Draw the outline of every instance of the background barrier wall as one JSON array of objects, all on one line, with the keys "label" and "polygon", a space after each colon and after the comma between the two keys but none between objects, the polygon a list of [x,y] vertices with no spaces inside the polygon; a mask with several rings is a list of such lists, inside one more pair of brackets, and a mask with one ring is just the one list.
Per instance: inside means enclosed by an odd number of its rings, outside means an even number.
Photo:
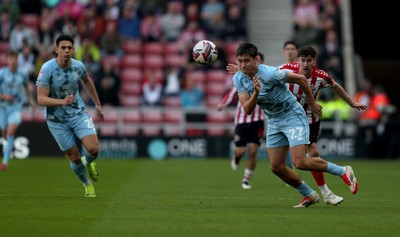
[{"label": "background barrier wall", "polygon": [[[168,158],[217,158],[224,157],[229,158],[232,153],[233,144],[231,135],[213,136],[136,136],[128,137],[116,136],[99,136],[101,150],[99,156],[100,159],[133,159],[139,157],[148,157],[157,160]],[[352,123],[330,122],[323,122],[321,125],[321,134],[318,144],[321,154],[324,158],[341,159],[350,159],[357,157],[358,151],[357,138],[356,140],[357,129],[356,125]],[[21,159],[37,156],[53,156],[62,157],[63,155],[50,133],[45,122],[27,122],[20,125],[15,141],[14,157]],[[265,147],[265,142],[263,142],[259,154],[259,159],[267,159]]]}]

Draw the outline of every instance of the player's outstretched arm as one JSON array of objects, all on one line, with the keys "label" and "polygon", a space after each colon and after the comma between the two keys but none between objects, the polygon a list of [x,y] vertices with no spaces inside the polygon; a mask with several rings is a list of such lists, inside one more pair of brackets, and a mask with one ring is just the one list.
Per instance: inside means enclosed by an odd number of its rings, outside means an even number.
[{"label": "player's outstretched arm", "polygon": [[352,99],[347,93],[342,86],[334,82],[334,85],[331,87],[333,91],[337,94],[343,99],[353,108],[355,108],[361,111],[361,110],[365,110],[367,109],[367,105],[359,103],[354,102]]},{"label": "player's outstretched arm", "polygon": [[237,91],[235,87],[232,87],[224,96],[223,98],[217,106],[217,110],[220,111],[228,105],[232,101],[234,96],[237,95]]}]

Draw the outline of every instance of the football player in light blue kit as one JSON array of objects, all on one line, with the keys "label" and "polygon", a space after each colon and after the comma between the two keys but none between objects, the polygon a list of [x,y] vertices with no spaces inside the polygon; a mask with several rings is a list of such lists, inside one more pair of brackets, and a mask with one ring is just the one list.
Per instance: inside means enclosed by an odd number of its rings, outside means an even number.
[{"label": "football player in light blue kit", "polygon": [[[90,115],[86,110],[83,102],[79,94],[78,82],[81,82],[94,103],[98,114],[99,121],[104,121],[104,115],[102,111],[102,107],[92,80],[88,76],[87,72],[83,63],[72,58],[74,51],[74,42],[72,37],[68,35],[60,35],[56,40],[56,46],[55,50],[57,57],[46,62],[42,66],[36,82],[38,103],[45,107],[45,115],[47,124],[50,131],[61,149],[70,160],[70,167],[85,187],[85,197],[96,197],[94,186],[88,178],[86,171],[87,170],[92,181],[98,181],[98,174],[93,161],[96,159],[99,152],[99,143],[94,124]],[[78,147],[75,142],[78,137],[83,146],[82,153],[82,158]]]},{"label": "football player in light blue kit", "polygon": [[[22,115],[23,105],[27,97],[34,112],[35,104],[32,93],[30,93],[28,86],[28,75],[22,70],[18,68],[18,52],[11,51],[6,54],[7,66],[2,68],[0,71],[0,127],[2,131],[2,136],[7,140],[3,144],[3,157],[1,166],[1,170],[5,171],[8,167],[10,157],[14,147],[14,141],[16,132],[22,120]],[[26,97],[23,95],[26,94]]]},{"label": "football player in light blue kit", "polygon": [[320,201],[319,195],[309,186],[290,168],[285,163],[285,158],[290,148],[293,163],[297,169],[313,171],[321,171],[342,177],[343,181],[347,184],[354,195],[358,190],[358,182],[351,167],[347,166],[342,167],[326,161],[319,157],[311,159],[306,158],[307,146],[309,142],[309,126],[306,114],[302,106],[297,101],[295,97],[286,87],[285,83],[294,83],[299,85],[306,95],[312,111],[320,115],[322,114],[322,107],[316,103],[306,79],[305,76],[282,70],[278,68],[259,64],[256,59],[258,50],[256,45],[249,43],[241,43],[236,52],[237,65],[241,68],[233,77],[233,82],[239,94],[239,100],[243,107],[246,113],[250,114],[258,103],[267,115],[267,133],[266,144],[272,172],[288,184],[296,189],[304,197],[302,203],[293,207],[307,207]]}]

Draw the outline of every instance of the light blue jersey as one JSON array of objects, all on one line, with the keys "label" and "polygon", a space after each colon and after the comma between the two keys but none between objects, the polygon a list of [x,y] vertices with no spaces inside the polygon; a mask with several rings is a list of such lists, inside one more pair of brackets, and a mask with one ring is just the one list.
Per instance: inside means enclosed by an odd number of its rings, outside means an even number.
[{"label": "light blue jersey", "polygon": [[55,58],[47,62],[43,65],[36,82],[36,87],[42,87],[49,88],[49,97],[57,99],[63,99],[69,95],[73,95],[75,99],[72,105],[45,107],[45,115],[49,129],[62,151],[70,150],[75,144],[77,138],[81,140],[84,136],[96,134],[96,130],[91,117],[85,109],[84,103],[79,94],[79,81],[83,79],[87,78],[87,72],[82,62],[71,58],[71,67],[67,68],[60,68]]},{"label": "light blue jersey", "polygon": [[79,94],[79,81],[87,77],[87,72],[83,63],[75,59],[71,59],[71,68],[60,68],[55,58],[51,59],[43,65],[37,79],[36,86],[48,88],[50,92],[49,97],[57,99],[63,99],[69,95],[73,95],[75,99],[74,103],[71,105],[51,107],[45,107],[45,116],[48,121],[61,122],[68,118],[72,117],[81,113],[85,110],[84,103]]},{"label": "light blue jersey", "polygon": [[0,69],[0,94],[10,95],[14,96],[12,101],[4,101],[4,100],[0,102],[0,106],[10,108],[17,109],[21,110],[26,99],[26,93],[25,88],[28,84],[28,76],[24,71],[19,69],[15,72],[10,71],[11,70],[7,67]]},{"label": "light blue jersey", "polygon": [[[307,118],[304,110],[301,105],[297,102],[296,97],[287,89],[286,84],[289,71],[279,70],[279,68],[265,65],[259,65],[257,73],[261,86],[261,87],[257,102],[267,116],[268,125],[267,126],[267,134],[266,138],[267,144],[267,148],[274,148],[288,145],[293,146],[309,143],[309,127]],[[245,75],[242,71],[238,71],[233,78],[233,83],[239,94],[243,93],[247,93],[251,95],[254,93],[253,79]]]},{"label": "light blue jersey", "polygon": [[[277,117],[285,113],[292,108],[292,104],[296,102],[296,99],[290,91],[285,86],[287,78],[288,72],[279,70],[279,68],[265,65],[259,65],[257,73],[261,85],[261,89],[258,98],[258,103],[268,117]],[[238,71],[233,78],[233,82],[239,94],[248,92],[251,96],[254,92],[254,88],[253,83],[251,78],[245,75],[242,71]]]},{"label": "light blue jersey", "polygon": [[10,124],[20,124],[22,115],[23,104],[25,103],[26,99],[26,92],[25,88],[28,83],[28,78],[27,74],[23,71],[18,69],[16,72],[12,72],[8,67],[3,67],[5,68],[0,69],[0,94],[7,95],[11,95],[14,99],[11,101],[0,100],[0,128],[4,129]]}]

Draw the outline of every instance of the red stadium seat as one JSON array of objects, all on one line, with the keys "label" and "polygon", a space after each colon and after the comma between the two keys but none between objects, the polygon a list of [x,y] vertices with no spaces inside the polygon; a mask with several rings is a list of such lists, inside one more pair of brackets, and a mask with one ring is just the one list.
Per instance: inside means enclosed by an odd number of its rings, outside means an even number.
[{"label": "red stadium seat", "polygon": [[164,56],[154,54],[150,55],[151,54],[146,55],[145,53],[143,60],[144,60],[144,67],[147,69],[162,69],[165,65],[165,61],[163,57]]},{"label": "red stadium seat", "polygon": [[104,116],[104,121],[101,123],[112,124],[117,124],[120,116],[118,111],[114,109],[109,108],[105,108],[104,110],[103,108]]},{"label": "red stadium seat", "polygon": [[206,106],[210,108],[216,108],[218,104],[219,104],[221,100],[223,95],[218,96],[214,95],[215,96],[206,96]]},{"label": "red stadium seat", "polygon": [[94,122],[95,120],[96,122],[97,116],[97,112],[95,108],[93,107],[87,107],[86,109],[89,114]]},{"label": "red stadium seat", "polygon": [[127,54],[122,57],[121,64],[122,69],[129,68],[141,68],[143,64],[143,61],[141,55],[137,54]]},{"label": "red stadium seat", "polygon": [[40,109],[41,110],[36,110],[34,114],[33,115],[33,121],[36,122],[45,122],[45,118],[44,111]]},{"label": "red stadium seat", "polygon": [[236,115],[236,109],[231,109],[229,110],[225,110],[226,115],[227,117],[227,121],[232,121],[233,123]]},{"label": "red stadium seat", "polygon": [[186,129],[186,135],[189,136],[194,137],[203,136],[205,135],[205,131],[202,129],[198,129],[188,128],[190,129]]},{"label": "red stadium seat", "polygon": [[208,70],[206,74],[206,78],[207,82],[213,82],[226,83],[227,77],[230,75],[224,70]]},{"label": "red stadium seat", "polygon": [[230,126],[227,130],[228,131],[226,131],[229,136],[234,136],[235,134],[235,126],[234,125]]},{"label": "red stadium seat", "polygon": [[211,96],[219,96],[222,98],[227,90],[224,83],[222,83],[208,82],[207,84],[206,82],[205,93],[206,97]]},{"label": "red stadium seat", "polygon": [[184,130],[181,125],[184,117],[184,113],[180,110],[173,109],[171,110],[165,110],[163,116],[163,121],[165,125],[163,129],[164,133],[164,135],[171,136],[179,136],[184,135]]},{"label": "red stadium seat", "polygon": [[123,136],[138,136],[140,133],[140,124],[125,124],[123,128],[121,129],[120,134]]},{"label": "red stadium seat", "polygon": [[182,122],[184,114],[183,114],[182,110],[172,109],[170,110],[165,110],[163,113],[163,121],[164,123],[173,124],[179,124]]},{"label": "red stadium seat", "polygon": [[184,131],[181,129],[180,125],[170,125],[168,126],[164,126],[163,130],[164,134],[164,135],[169,136],[180,136],[184,135]]},{"label": "red stadium seat", "polygon": [[216,111],[209,111],[206,115],[206,120],[209,125],[210,125],[207,129],[207,133],[208,135],[217,136],[226,134],[226,129],[225,127],[227,122],[231,122],[228,119],[228,118],[224,111],[220,112]]},{"label": "red stadium seat", "polygon": [[236,55],[234,54],[230,55],[228,55],[226,56],[227,60],[227,62],[234,63],[236,62]]},{"label": "red stadium seat", "polygon": [[157,81],[159,82],[163,82],[164,76],[164,72],[162,68],[157,68],[153,69],[149,68],[146,68],[144,72],[145,76],[144,75],[144,80],[147,81],[148,79],[149,73],[154,73]]},{"label": "red stadium seat", "polygon": [[102,64],[112,64],[113,66],[118,68],[118,70],[121,66],[121,61],[122,61],[120,57],[116,56],[113,56],[109,55],[107,56],[103,56],[101,60]]},{"label": "red stadium seat", "polygon": [[212,136],[222,136],[226,134],[227,132],[225,128],[223,127],[217,127],[219,128],[213,127],[208,127],[206,131],[207,135]]},{"label": "red stadium seat", "polygon": [[145,126],[147,125],[143,126],[141,130],[143,135],[148,136],[160,136],[162,134],[162,130],[160,125],[150,126]]},{"label": "red stadium seat", "polygon": [[135,96],[125,95],[121,97],[121,105],[124,107],[136,107],[140,106],[140,98],[137,96]]},{"label": "red stadium seat", "polygon": [[120,90],[124,96],[135,96],[139,97],[141,95],[142,91],[142,84],[138,82],[133,82],[133,81],[131,82],[124,82],[121,84],[121,88]]},{"label": "red stadium seat", "polygon": [[224,45],[224,50],[228,63],[235,63],[236,61],[236,50],[240,43],[243,43],[241,42],[229,42]]},{"label": "red stadium seat", "polygon": [[22,112],[22,121],[25,122],[31,122],[33,120],[34,114],[30,109],[24,109]]},{"label": "red stadium seat", "polygon": [[135,68],[124,68],[126,69],[122,69],[121,74],[121,81],[124,82],[142,82],[143,78],[143,74],[142,70]]},{"label": "red stadium seat", "polygon": [[161,130],[163,119],[163,114],[161,110],[162,109],[154,108],[147,108],[142,111],[142,123],[144,124],[142,127],[142,132],[144,135],[153,136],[157,136],[161,135],[162,129]]},{"label": "red stadium seat", "polygon": [[40,17],[36,14],[29,14],[25,13],[27,14],[22,14],[20,17],[23,24],[28,27],[34,29],[32,30],[38,31],[40,24]]},{"label": "red stadium seat", "polygon": [[167,59],[165,63],[165,64],[170,65],[174,68],[178,68],[183,67],[186,59],[180,55],[174,54],[170,55],[167,55],[166,57]]},{"label": "red stadium seat", "polygon": [[164,54],[168,57],[172,55],[180,55],[181,53],[181,45],[177,42],[168,42],[164,44]]},{"label": "red stadium seat", "polygon": [[5,53],[0,53],[0,67],[2,67],[7,66],[7,62],[6,55]]},{"label": "red stadium seat", "polygon": [[229,42],[224,44],[224,51],[226,55],[234,55],[236,54],[236,50],[240,43],[243,43],[241,42]]},{"label": "red stadium seat", "polygon": [[11,49],[10,45],[8,41],[0,41],[0,54],[6,53]]},{"label": "red stadium seat", "polygon": [[142,122],[145,123],[162,123],[163,119],[163,113],[161,109],[157,108],[146,108],[141,112],[142,116]]},{"label": "red stadium seat", "polygon": [[181,105],[180,97],[176,96],[167,96],[163,98],[163,105],[166,107],[180,107]]},{"label": "red stadium seat", "polygon": [[223,111],[208,111],[206,115],[206,121],[209,123],[224,123],[231,122],[228,119],[227,114]]},{"label": "red stadium seat", "polygon": [[130,123],[139,124],[140,124],[141,120],[141,112],[138,110],[134,110],[136,111],[123,111],[122,118],[124,125],[126,125]]},{"label": "red stadium seat", "polygon": [[103,109],[104,115],[104,121],[100,123],[96,123],[97,119],[97,113],[95,110],[91,110],[91,112],[89,112],[91,115],[96,125],[97,130],[100,136],[117,136],[118,134],[119,114],[118,110],[117,110],[110,108],[105,108]]},{"label": "red stadium seat", "polygon": [[164,45],[162,43],[156,42],[145,42],[143,46],[143,54],[146,55],[160,55],[164,53]]},{"label": "red stadium seat", "polygon": [[123,44],[123,50],[125,54],[139,54],[139,56],[142,52],[143,45],[141,41],[139,40],[125,40]]},{"label": "red stadium seat", "polygon": [[141,120],[141,114],[139,110],[129,111],[131,110],[124,110],[122,114],[122,120],[124,125],[121,130],[120,133],[122,136],[135,136],[140,134]]},{"label": "red stadium seat", "polygon": [[117,124],[99,124],[97,130],[100,137],[115,136],[119,135],[118,134],[118,128]]},{"label": "red stadium seat", "polygon": [[187,73],[186,71],[185,77],[189,77],[193,79],[196,83],[197,85],[201,85],[205,83],[206,81],[206,73],[202,71],[188,71]]}]

